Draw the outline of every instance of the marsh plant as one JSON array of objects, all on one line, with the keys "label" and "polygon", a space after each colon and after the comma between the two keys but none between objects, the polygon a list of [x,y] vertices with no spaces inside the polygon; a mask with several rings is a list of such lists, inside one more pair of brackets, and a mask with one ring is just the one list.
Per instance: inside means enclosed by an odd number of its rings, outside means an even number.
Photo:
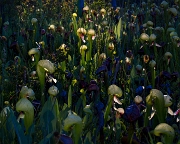
[{"label": "marsh plant", "polygon": [[0,7],[0,91],[0,143],[5,144],[28,144],[37,143],[41,144],[60,143],[72,143],[79,144],[83,143],[96,144],[131,144],[135,143],[148,144],[160,143],[169,144],[176,144],[180,143],[180,88],[179,68],[180,46],[180,24],[179,11],[180,3],[178,0],[162,1],[128,1],[112,0],[108,1],[100,0],[91,0],[87,1],[81,0],[37,0],[26,0],[22,2],[18,0],[0,0]]}]

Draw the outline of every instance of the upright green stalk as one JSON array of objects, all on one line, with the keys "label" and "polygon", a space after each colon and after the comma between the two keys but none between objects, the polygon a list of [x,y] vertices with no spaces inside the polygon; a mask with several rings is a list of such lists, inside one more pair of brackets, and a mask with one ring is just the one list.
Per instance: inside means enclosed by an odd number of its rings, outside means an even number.
[{"label": "upright green stalk", "polygon": [[147,125],[148,127],[149,119],[150,114],[151,116],[152,106],[147,104],[146,106],[146,110],[144,120],[144,124],[145,128]]},{"label": "upright green stalk", "polygon": [[48,60],[40,60],[37,65],[37,73],[39,78],[41,91],[41,101],[42,105],[44,104],[45,100],[44,92],[45,88],[45,80],[46,72],[53,73],[54,73],[55,69],[54,64]]},{"label": "upright green stalk", "polygon": [[151,83],[153,88],[155,88],[155,68],[156,62],[153,60],[152,59],[149,63],[149,64],[151,71]]},{"label": "upright green stalk", "polygon": [[80,48],[81,58],[81,63],[84,68],[86,63],[85,62],[85,54],[86,52],[85,51],[87,50],[87,46],[86,45],[82,45]]},{"label": "upright green stalk", "polygon": [[113,103],[113,96],[111,96],[108,101],[108,104],[106,108],[104,116],[104,119],[105,125],[108,119],[109,114]]},{"label": "upright green stalk", "polygon": [[68,98],[68,107],[71,108],[72,106],[72,87],[73,86],[69,85]]},{"label": "upright green stalk", "polygon": [[128,130],[128,144],[132,144],[133,136],[134,136],[135,128],[133,124],[131,122]]},{"label": "upright green stalk", "polygon": [[89,62],[91,60],[92,56],[92,44],[93,40],[92,42],[93,37],[95,37],[95,31],[93,29],[89,29],[88,32],[88,38],[89,44],[89,48],[87,54],[88,52],[87,57],[87,61]]},{"label": "upright green stalk", "polygon": [[88,52],[86,53],[88,53],[87,58],[88,63],[91,59],[92,55],[92,37],[90,36],[88,36],[89,46]]},{"label": "upright green stalk", "polygon": [[152,87],[153,88],[155,88],[155,68],[151,68],[151,75],[152,81],[151,79]]}]

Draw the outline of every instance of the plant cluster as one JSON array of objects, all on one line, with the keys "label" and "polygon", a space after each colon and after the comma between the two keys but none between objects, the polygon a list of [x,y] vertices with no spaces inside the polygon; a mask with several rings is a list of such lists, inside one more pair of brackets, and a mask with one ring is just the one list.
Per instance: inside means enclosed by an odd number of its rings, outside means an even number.
[{"label": "plant cluster", "polygon": [[0,112],[0,142],[9,144],[24,143],[28,144],[37,143],[43,144],[47,143],[104,144],[108,143],[125,144],[153,144],[157,143],[170,144],[176,144],[180,143],[180,88],[179,66],[180,48],[180,21],[179,14],[180,1],[176,0],[172,1],[144,1],[140,3],[119,1],[114,0],[110,1],[98,0],[93,1],[73,0],[27,0],[22,2],[18,0],[1,0],[0,5],[0,49],[1,53],[0,58]]}]

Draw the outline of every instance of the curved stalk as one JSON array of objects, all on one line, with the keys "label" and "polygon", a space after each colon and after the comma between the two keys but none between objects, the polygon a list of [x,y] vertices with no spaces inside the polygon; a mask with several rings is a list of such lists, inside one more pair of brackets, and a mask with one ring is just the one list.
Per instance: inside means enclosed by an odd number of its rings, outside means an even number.
[{"label": "curved stalk", "polygon": [[82,119],[77,115],[75,115],[77,114],[73,112],[73,114],[70,110],[68,117],[64,120],[64,130],[67,131],[71,131],[72,126],[73,127],[72,132],[73,136],[73,140],[75,144],[79,144],[82,131],[82,127],[83,127],[82,123]]},{"label": "curved stalk", "polygon": [[90,61],[92,56],[92,36],[90,35],[88,35],[89,47],[89,49],[87,53],[87,61]]},{"label": "curved stalk", "polygon": [[113,101],[112,103],[113,97],[114,96],[110,96],[109,101],[108,99],[108,104],[105,111],[104,117],[105,125],[106,123],[108,119],[108,118],[112,105]]},{"label": "curved stalk", "polygon": [[131,123],[129,127],[128,134],[128,144],[132,144],[133,136],[134,136],[135,128],[132,123]]},{"label": "curved stalk", "polygon": [[72,106],[72,86],[70,84],[68,92],[68,107],[71,108]]},{"label": "curved stalk", "polygon": [[165,105],[164,96],[162,92],[156,89],[152,89],[150,92],[150,94],[146,97],[146,101],[147,105],[152,106],[153,106],[156,111],[156,114],[158,118],[159,123],[163,123],[165,120],[165,115],[164,111]]},{"label": "curved stalk", "polygon": [[92,115],[93,117],[92,112],[90,108],[90,105],[86,105],[83,110],[85,113],[85,115],[83,119],[83,129],[86,129],[92,121]]},{"label": "curved stalk", "polygon": [[24,118],[24,123],[26,130],[26,132],[27,134],[30,127],[33,123],[34,117],[34,107],[30,101],[26,98],[21,98],[16,104],[16,111],[20,112],[23,111],[25,115]]},{"label": "curved stalk", "polygon": [[29,50],[28,53],[29,56],[32,56],[32,62],[33,60],[33,55],[35,59],[34,58],[36,67],[40,58],[40,52],[37,48],[33,48]]},{"label": "curved stalk", "polygon": [[82,45],[80,48],[81,58],[83,68],[84,66],[85,68],[85,51],[87,50],[87,46],[86,45]]},{"label": "curved stalk", "polygon": [[154,132],[153,130],[154,135],[159,136],[161,136],[161,141],[165,144],[172,144],[173,142],[173,140],[175,136],[175,132],[173,128],[169,125],[165,123],[161,123],[155,127]]},{"label": "curved stalk", "polygon": [[121,97],[122,96],[122,92],[121,88],[120,88],[117,86],[113,84],[114,85],[110,85],[108,89],[109,98],[107,107],[106,108],[104,116],[104,119],[105,125],[108,119],[109,114],[113,103],[114,96]]},{"label": "curved stalk", "polygon": [[37,65],[37,73],[39,78],[41,90],[41,102],[43,106],[45,100],[44,97],[45,80],[45,78],[46,72],[53,73],[54,73],[55,69],[54,64],[48,60],[40,60]]},{"label": "curved stalk", "polygon": [[51,86],[48,90],[49,96],[46,102],[45,102],[40,114],[40,121],[41,129],[43,133],[43,135],[45,135],[52,131],[60,129],[60,126],[59,125],[61,124],[59,114],[59,110],[58,101],[56,97],[56,96],[59,92],[58,88],[55,86]]},{"label": "curved stalk", "polygon": [[147,104],[146,109],[146,111],[144,120],[144,124],[145,128],[147,125],[148,127],[149,117],[151,114],[152,106]]}]

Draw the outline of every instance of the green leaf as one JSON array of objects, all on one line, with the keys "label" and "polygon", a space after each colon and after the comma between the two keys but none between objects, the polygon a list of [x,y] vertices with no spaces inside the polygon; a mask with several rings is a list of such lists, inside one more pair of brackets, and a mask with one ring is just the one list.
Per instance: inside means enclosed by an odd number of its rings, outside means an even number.
[{"label": "green leaf", "polygon": [[82,129],[83,125],[81,121],[80,123],[75,124],[73,128],[73,133],[72,131],[73,135],[73,140],[75,144],[79,144],[80,143],[80,139],[82,134]]},{"label": "green leaf", "polygon": [[121,126],[123,122],[121,121],[119,120],[121,119],[116,119],[115,123],[116,129],[116,133],[115,134],[116,140],[120,141],[122,134],[123,131],[122,130]]},{"label": "green leaf", "polygon": [[75,112],[79,115],[82,113],[82,109],[81,109],[83,101],[80,97],[78,101],[76,104],[75,108]]},{"label": "green leaf", "polygon": [[88,132],[84,141],[84,144],[92,144],[91,138],[92,140],[91,136],[91,132]]},{"label": "green leaf", "polygon": [[49,125],[54,118],[55,118],[53,112],[52,112],[49,110],[47,110],[47,112],[46,110],[44,114],[43,112],[43,117],[44,125],[47,126],[48,125],[49,127]]},{"label": "green leaf", "polygon": [[60,119],[63,120],[67,117],[68,113],[69,109],[70,110],[67,105],[66,103],[65,103],[62,110],[60,112]]},{"label": "green leaf", "polygon": [[40,144],[45,144],[49,141],[52,136],[54,132],[53,130],[51,133],[50,133],[44,138],[38,143]]},{"label": "green leaf", "polygon": [[72,104],[72,89],[70,84],[68,94],[68,107],[71,108]]},{"label": "green leaf", "polygon": [[57,107],[56,106],[57,104],[55,99],[51,99],[51,97],[49,97],[47,101],[45,103],[40,114],[40,122],[41,128],[45,135],[46,135],[50,132],[55,130],[56,128],[56,126],[59,115],[57,111]]},{"label": "green leaf", "polygon": [[131,78],[135,78],[136,76],[136,72],[134,64],[131,70],[131,73],[130,74]]},{"label": "green leaf", "polygon": [[17,121],[12,110],[10,108],[9,117],[8,119],[12,122],[16,132],[18,138],[19,144],[28,144],[28,142],[26,136],[24,135],[24,131],[22,129],[20,125]]},{"label": "green leaf", "polygon": [[121,32],[122,21],[120,17],[119,23],[118,21],[117,32],[117,36],[118,40],[120,40]]}]

